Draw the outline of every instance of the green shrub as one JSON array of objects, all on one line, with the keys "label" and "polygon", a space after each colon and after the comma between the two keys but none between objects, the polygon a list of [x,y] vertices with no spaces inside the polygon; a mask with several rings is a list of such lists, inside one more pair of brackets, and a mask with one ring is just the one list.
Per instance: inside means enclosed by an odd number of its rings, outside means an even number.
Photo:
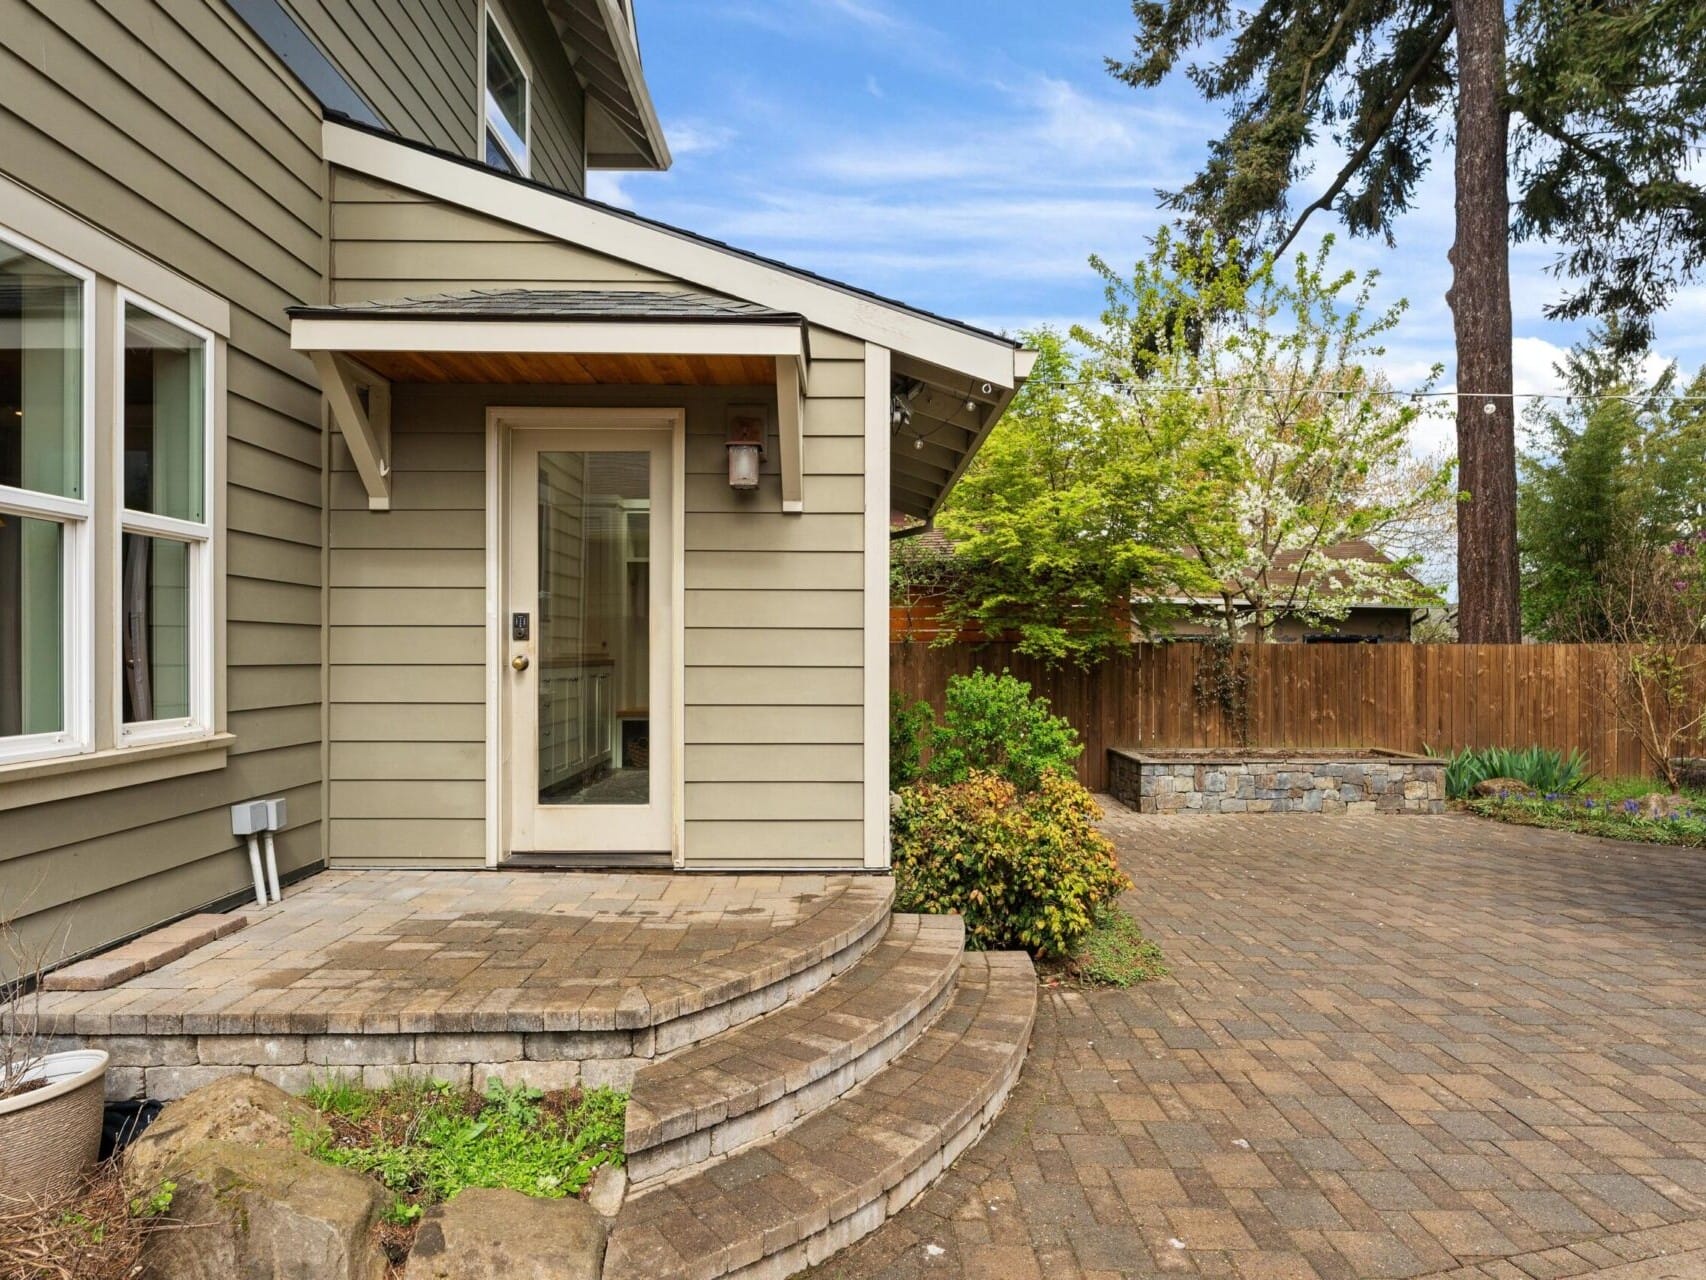
[{"label": "green shrub", "polygon": [[921,769],[921,755],[925,737],[935,726],[933,710],[927,702],[918,701],[908,705],[899,691],[891,691],[889,730],[890,739],[889,762],[889,787],[891,792],[900,790],[918,780]]},{"label": "green shrub", "polygon": [[1093,925],[1097,908],[1132,886],[1118,865],[1113,846],[1093,825],[1102,816],[1089,792],[1070,776],[1052,769],[1041,774],[1036,791],[1022,792],[1006,779],[979,770],[952,784],[921,783],[900,793],[893,820],[896,910],[962,915],[969,945],[982,949],[1025,948],[1040,957],[1071,957]]},{"label": "green shrub", "polygon": [[1521,782],[1540,794],[1567,794],[1581,789],[1592,777],[1585,754],[1576,749],[1567,756],[1558,750],[1532,746],[1523,750],[1500,747],[1466,748],[1447,758],[1445,781],[1448,799],[1465,799],[1472,795],[1476,784],[1489,779],[1508,778]]},{"label": "green shrub", "polygon": [[930,735],[931,754],[922,774],[931,783],[950,784],[966,781],[974,772],[993,773],[1023,792],[1036,791],[1046,770],[1070,771],[1083,750],[1075,730],[1065,719],[1051,714],[1046,698],[1032,698],[1030,686],[1004,671],[998,676],[984,671],[951,678],[945,690],[943,718]]}]

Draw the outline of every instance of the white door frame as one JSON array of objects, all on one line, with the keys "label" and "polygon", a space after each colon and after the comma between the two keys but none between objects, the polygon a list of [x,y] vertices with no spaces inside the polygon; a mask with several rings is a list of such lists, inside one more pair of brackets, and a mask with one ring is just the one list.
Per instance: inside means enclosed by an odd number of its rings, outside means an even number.
[{"label": "white door frame", "polygon": [[486,414],[486,563],[486,752],[485,843],[487,867],[501,866],[509,844],[509,791],[512,769],[508,748],[509,732],[505,681],[510,646],[505,605],[509,567],[511,433],[516,430],[635,429],[670,431],[672,464],[670,522],[672,567],[670,636],[671,654],[671,688],[666,692],[671,772],[671,859],[677,870],[684,866],[685,608],[685,472],[686,414],[683,408],[597,408],[542,406],[509,407],[488,406]]}]

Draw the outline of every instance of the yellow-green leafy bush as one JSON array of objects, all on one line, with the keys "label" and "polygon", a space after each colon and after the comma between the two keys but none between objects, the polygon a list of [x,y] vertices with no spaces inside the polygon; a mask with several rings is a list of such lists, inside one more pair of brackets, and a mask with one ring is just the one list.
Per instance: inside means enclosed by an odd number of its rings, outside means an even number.
[{"label": "yellow-green leafy bush", "polygon": [[1093,825],[1102,816],[1091,794],[1070,775],[1047,769],[1035,791],[1020,792],[1006,779],[979,770],[952,784],[921,783],[900,793],[893,816],[893,853],[897,910],[957,914],[964,918],[969,945],[983,949],[1023,948],[1043,958],[1072,956],[1093,924],[1096,908],[1132,886],[1119,867],[1113,846]]}]

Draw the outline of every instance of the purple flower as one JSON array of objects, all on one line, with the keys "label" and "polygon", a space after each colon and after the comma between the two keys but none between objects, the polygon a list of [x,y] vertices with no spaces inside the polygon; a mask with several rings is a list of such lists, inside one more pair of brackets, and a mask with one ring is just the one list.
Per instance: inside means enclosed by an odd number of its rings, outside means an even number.
[{"label": "purple flower", "polygon": [[1633,799],[1628,799],[1624,801],[1623,807],[1626,813],[1633,814],[1639,812],[1639,803]]}]

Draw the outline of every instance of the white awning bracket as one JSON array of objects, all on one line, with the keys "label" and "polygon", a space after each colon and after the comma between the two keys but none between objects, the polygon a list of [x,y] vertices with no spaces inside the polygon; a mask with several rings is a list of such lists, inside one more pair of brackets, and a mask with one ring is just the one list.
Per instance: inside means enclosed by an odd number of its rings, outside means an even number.
[{"label": "white awning bracket", "polygon": [[803,513],[803,439],[807,377],[806,360],[795,357],[777,357],[776,363],[779,451],[783,512],[789,514]]},{"label": "white awning bracket", "polygon": [[359,363],[333,351],[317,350],[310,352],[331,409],[333,419],[342,434],[366,491],[370,511],[390,510],[391,388],[389,381]]}]

